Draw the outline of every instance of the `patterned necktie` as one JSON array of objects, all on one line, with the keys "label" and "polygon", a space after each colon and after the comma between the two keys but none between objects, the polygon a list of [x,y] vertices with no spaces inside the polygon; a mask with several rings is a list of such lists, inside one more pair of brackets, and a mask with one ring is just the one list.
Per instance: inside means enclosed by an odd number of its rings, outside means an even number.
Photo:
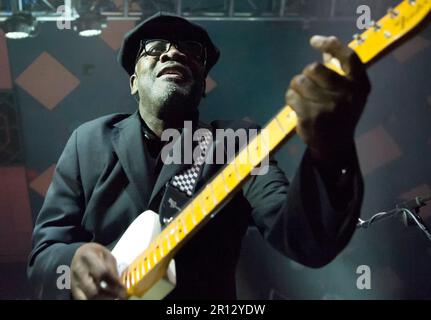
[{"label": "patterned necktie", "polygon": [[174,176],[170,184],[190,197],[192,196],[201,172],[203,166],[206,158],[207,152],[212,140],[212,133],[208,130],[202,130],[202,134],[199,139],[199,142],[197,146],[198,150],[198,156],[196,160],[194,159],[192,167],[186,169],[180,173]]}]

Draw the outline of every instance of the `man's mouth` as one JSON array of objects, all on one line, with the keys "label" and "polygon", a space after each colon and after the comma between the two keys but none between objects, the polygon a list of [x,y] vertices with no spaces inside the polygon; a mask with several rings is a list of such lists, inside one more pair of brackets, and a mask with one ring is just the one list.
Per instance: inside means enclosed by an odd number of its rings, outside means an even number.
[{"label": "man's mouth", "polygon": [[171,66],[165,67],[157,74],[157,77],[161,77],[163,76],[169,78],[181,80],[186,80],[190,78],[190,71],[185,67],[179,64],[176,64]]}]

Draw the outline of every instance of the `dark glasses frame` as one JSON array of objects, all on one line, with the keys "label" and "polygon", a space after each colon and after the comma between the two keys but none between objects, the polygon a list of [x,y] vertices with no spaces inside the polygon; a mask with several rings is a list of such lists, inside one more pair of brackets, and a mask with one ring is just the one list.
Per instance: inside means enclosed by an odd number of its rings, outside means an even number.
[{"label": "dark glasses frame", "polygon": [[[206,67],[207,57],[207,51],[205,46],[201,43],[197,41],[190,40],[178,41],[172,41],[164,39],[145,39],[147,40],[142,40],[140,41],[140,45],[137,56],[135,62],[135,66],[144,53],[145,54],[149,56],[155,56],[155,57],[159,56],[164,53],[168,52],[173,44],[177,49],[183,53],[185,53],[181,48],[180,42],[191,42],[199,44],[201,48],[201,57],[195,56],[193,55],[194,58],[199,61],[202,62],[203,66]],[[154,54],[148,53],[145,49],[146,46],[148,42],[152,42],[154,41],[161,41],[169,44],[167,48],[163,53],[159,54]]]}]

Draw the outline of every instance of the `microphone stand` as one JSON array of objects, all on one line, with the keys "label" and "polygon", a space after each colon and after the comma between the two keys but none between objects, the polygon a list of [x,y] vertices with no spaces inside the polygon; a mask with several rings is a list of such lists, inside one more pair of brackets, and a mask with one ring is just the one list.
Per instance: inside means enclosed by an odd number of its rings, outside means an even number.
[{"label": "microphone stand", "polygon": [[419,215],[420,208],[426,206],[428,201],[431,201],[431,195],[428,195],[424,197],[416,197],[412,199],[397,204],[395,208],[386,212],[380,212],[372,216],[370,219],[366,220],[358,219],[357,228],[367,228],[371,226],[374,222],[399,214],[401,214],[404,225],[406,226],[417,225],[420,229],[431,242],[431,231],[427,227]]}]

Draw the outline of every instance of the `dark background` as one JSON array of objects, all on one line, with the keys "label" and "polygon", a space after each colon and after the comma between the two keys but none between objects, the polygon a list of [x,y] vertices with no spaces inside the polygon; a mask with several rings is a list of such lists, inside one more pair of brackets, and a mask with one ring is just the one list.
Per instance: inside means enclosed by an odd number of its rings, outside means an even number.
[{"label": "dark background", "polygon": [[[128,78],[115,59],[123,33],[135,25],[133,21],[111,21],[100,37],[82,39],[73,30],[58,30],[54,22],[41,24],[38,37],[19,41],[7,40],[0,30],[0,149],[2,153],[0,169],[0,299],[28,299],[31,295],[25,279],[25,260],[29,252],[32,223],[40,209],[57,160],[71,132],[82,123],[109,113],[135,111],[136,103],[129,95]],[[278,254],[263,241],[256,230],[250,229],[244,242],[242,255],[238,270],[239,297],[254,299],[431,299],[431,244],[416,227],[405,228],[399,218],[380,221],[367,230],[358,230],[347,248],[331,263],[322,269],[314,270],[303,267]],[[431,28],[427,29],[368,70],[373,90],[357,131],[356,140],[365,181],[365,196],[361,218],[369,218],[372,214],[393,208],[402,200],[431,193],[431,125],[430,46]],[[306,64],[321,57],[307,45],[312,34],[336,35],[345,42],[350,41],[352,34],[359,32],[354,21],[328,21],[306,23],[273,21],[201,21],[221,50],[221,58],[208,79],[208,95],[200,107],[202,120],[247,118],[264,125],[284,103],[284,92],[293,76],[301,71]],[[295,135],[277,154],[280,166],[292,177],[300,160],[304,146]],[[359,265],[368,265],[371,271],[371,290],[359,290],[356,286]],[[431,225],[430,205],[421,211],[422,218]],[[356,8],[353,4],[350,12],[353,17]]]}]

